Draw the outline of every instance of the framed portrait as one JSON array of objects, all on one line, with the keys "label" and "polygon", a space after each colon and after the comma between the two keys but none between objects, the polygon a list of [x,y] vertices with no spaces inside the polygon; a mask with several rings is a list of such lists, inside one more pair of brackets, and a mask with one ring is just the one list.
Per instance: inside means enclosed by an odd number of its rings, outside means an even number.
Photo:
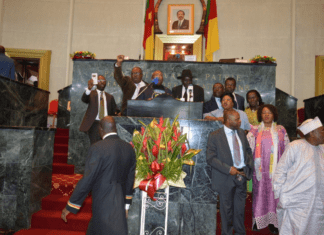
[{"label": "framed portrait", "polygon": [[169,4],[168,7],[168,27],[167,34],[172,35],[190,35],[194,34],[194,4]]}]

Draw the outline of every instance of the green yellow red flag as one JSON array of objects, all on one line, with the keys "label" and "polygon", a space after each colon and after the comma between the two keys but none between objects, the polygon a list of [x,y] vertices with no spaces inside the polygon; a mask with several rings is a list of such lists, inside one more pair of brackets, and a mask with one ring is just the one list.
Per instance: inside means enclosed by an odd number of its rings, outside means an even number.
[{"label": "green yellow red flag", "polygon": [[143,41],[143,45],[145,52],[145,60],[153,60],[154,56],[154,18],[155,20],[154,13],[154,0],[147,0],[146,6],[145,23],[144,36]]},{"label": "green yellow red flag", "polygon": [[207,5],[207,11],[204,30],[205,44],[205,61],[213,61],[213,53],[219,49],[220,48],[219,41],[218,26],[217,11],[217,7],[216,0],[208,0]]}]

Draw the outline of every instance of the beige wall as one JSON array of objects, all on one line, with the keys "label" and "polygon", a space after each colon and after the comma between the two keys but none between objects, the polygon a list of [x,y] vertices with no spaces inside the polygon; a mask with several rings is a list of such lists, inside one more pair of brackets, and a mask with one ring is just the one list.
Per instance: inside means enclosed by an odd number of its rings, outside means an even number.
[{"label": "beige wall", "polygon": [[[67,72],[68,66],[72,67],[72,61],[67,59],[67,54],[77,50],[88,50],[96,53],[98,59],[114,59],[119,54],[124,54],[135,60],[142,52],[142,42],[145,0],[4,0],[2,30],[0,34],[1,43],[6,47],[17,48],[52,50],[52,55],[50,81],[51,100],[57,97],[57,90],[72,82],[71,69]],[[315,55],[324,55],[324,0],[230,0],[218,0],[218,14],[221,49],[214,54],[214,61],[224,58],[242,57],[249,59],[257,54],[273,56],[278,59],[276,87],[299,98],[298,107],[303,105],[302,99],[313,97],[315,89]],[[167,4],[195,4],[195,31],[199,28],[202,12],[200,0],[164,0],[160,6],[159,17],[161,30],[166,34]],[[293,33],[294,31],[296,47],[292,48]],[[72,1],[73,11],[69,11]],[[72,23],[69,29],[70,18]],[[295,31],[291,28],[295,25]],[[292,57],[294,51],[296,57]],[[296,77],[292,77],[294,71]]]}]

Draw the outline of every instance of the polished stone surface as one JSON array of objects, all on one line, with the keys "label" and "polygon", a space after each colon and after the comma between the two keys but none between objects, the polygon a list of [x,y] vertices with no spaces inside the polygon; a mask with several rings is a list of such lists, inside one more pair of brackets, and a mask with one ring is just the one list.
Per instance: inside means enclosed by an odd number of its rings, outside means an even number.
[{"label": "polished stone surface", "polygon": [[[164,85],[170,88],[178,85],[182,82],[176,77],[181,75],[182,69],[191,69],[194,77],[194,83],[205,88],[205,101],[209,100],[212,94],[212,87],[214,83],[219,82],[224,83],[225,78],[232,76],[237,80],[237,93],[244,96],[247,91],[251,89],[255,89],[259,90],[265,103],[275,104],[275,80],[276,64],[234,64],[210,63],[186,62],[141,61],[125,61],[123,64],[123,71],[125,75],[130,75],[131,69],[135,66],[140,66],[143,70],[143,80],[150,82],[151,73],[158,69],[163,72],[164,80]],[[107,81],[107,85],[105,91],[115,96],[116,104],[120,107],[122,96],[122,92],[120,88],[113,78],[114,66],[115,60],[74,60],[73,73],[73,83],[70,92],[71,105],[69,133],[69,151],[68,164],[76,164],[75,172],[82,172],[82,166],[84,164],[89,144],[89,140],[87,135],[79,131],[79,128],[88,105],[84,103],[80,100],[92,73],[96,73],[104,75]],[[129,126],[123,129],[129,131]]]},{"label": "polished stone surface", "polygon": [[[196,162],[196,166],[185,166],[184,170],[187,174],[185,180],[186,189],[171,188],[169,207],[168,234],[215,234],[216,228],[216,209],[217,193],[211,189],[211,169],[206,162],[206,148],[209,133],[219,128],[218,123],[201,120],[180,120],[180,125],[183,133],[187,133],[190,147],[203,150],[192,159]],[[237,93],[245,97],[246,91],[256,89],[260,92],[265,103],[275,104],[275,81],[276,65],[246,64],[230,64],[210,63],[143,61],[124,61],[123,66],[124,75],[130,75],[131,70],[135,65],[143,68],[143,79],[149,83],[152,72],[156,70],[162,70],[164,77],[164,85],[171,89],[182,82],[175,78],[180,75],[183,69],[191,69],[194,77],[194,83],[201,86],[205,89],[205,101],[209,100],[212,94],[212,87],[214,83],[219,82],[223,83],[227,77],[234,77],[237,81]],[[119,108],[122,100],[122,93],[120,88],[113,78],[113,68],[115,61],[111,60],[75,60],[73,70],[73,82],[70,92],[71,103],[68,163],[75,165],[75,173],[83,173],[85,161],[89,145],[89,140],[87,135],[78,130],[87,107],[81,99],[92,73],[106,76],[107,84],[105,91],[113,95]],[[120,137],[126,141],[131,141],[134,129],[140,130],[141,125],[137,120],[141,120],[148,125],[154,118],[124,117],[116,117],[117,130]],[[137,188],[134,194],[133,203],[129,213],[129,234],[139,234],[141,203],[141,193]],[[155,213],[148,211],[147,222],[150,235],[156,228],[161,226],[161,220],[166,215],[161,212]]]},{"label": "polished stone surface", "polygon": [[278,118],[278,124],[284,126],[290,138],[292,139],[297,137],[296,129],[297,127],[297,98],[294,97],[284,92],[277,88],[276,89],[276,100],[275,104],[278,110],[279,117]]},{"label": "polished stone surface", "polygon": [[[169,205],[168,234],[179,234],[174,231],[181,231],[181,234],[215,234],[216,228],[216,200],[217,193],[211,189],[211,169],[206,162],[206,150],[209,133],[219,128],[219,123],[201,120],[184,120],[180,119],[179,122],[183,133],[187,133],[190,148],[200,149],[202,150],[197,156],[192,157],[197,165],[191,167],[186,165],[182,169],[188,174],[184,180],[187,187],[183,189],[171,187],[170,192]],[[154,118],[124,117],[116,117],[117,131],[119,136],[127,142],[131,141],[134,129],[140,130],[141,126],[139,120],[148,125]],[[84,146],[82,139],[75,141],[70,139],[70,143],[73,141],[70,145],[69,163],[77,166],[75,171],[83,174],[83,170],[88,146]],[[129,212],[129,228],[130,234],[138,234],[141,208],[141,192],[136,188],[133,200],[132,206]],[[161,210],[157,213],[148,208],[147,217],[148,230],[152,232],[155,228],[160,227],[161,218],[165,216]],[[85,144],[89,138],[84,134]]]},{"label": "polished stone surface", "polygon": [[61,128],[65,129],[69,128],[70,120],[70,111],[67,109],[68,105],[68,101],[69,103],[71,99],[70,97],[70,93],[72,85],[70,85],[58,91],[59,94],[58,99],[58,105],[57,124],[57,128]]},{"label": "polished stone surface", "polygon": [[50,193],[51,187],[51,182],[54,140],[55,130],[39,130],[36,128],[9,128],[2,128],[0,130],[0,209],[0,228],[7,229],[19,230],[23,228],[29,228],[32,213],[41,209],[41,199]]},{"label": "polished stone surface", "polygon": [[323,124],[324,122],[324,95],[320,95],[320,96],[315,97],[304,100],[305,116],[305,120],[311,118],[315,118],[317,115]]},{"label": "polished stone surface", "polygon": [[11,126],[32,126],[47,127],[47,116],[49,96],[49,92],[21,83],[0,76],[0,125]]}]

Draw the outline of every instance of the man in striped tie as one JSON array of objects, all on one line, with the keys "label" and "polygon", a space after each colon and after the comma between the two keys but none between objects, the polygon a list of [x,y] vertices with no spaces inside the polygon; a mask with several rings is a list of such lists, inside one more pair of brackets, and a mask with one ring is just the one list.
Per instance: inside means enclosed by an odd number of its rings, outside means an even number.
[{"label": "man in striped tie", "polygon": [[90,141],[90,146],[102,139],[99,134],[99,122],[103,117],[108,116],[116,116],[116,104],[113,96],[104,91],[106,84],[106,80],[104,76],[100,75],[98,77],[98,83],[96,89],[95,89],[92,78],[88,82],[88,86],[81,99],[84,103],[88,104],[88,107],[81,124],[79,130],[88,134]]},{"label": "man in striped tie", "polygon": [[246,182],[251,179],[253,170],[253,155],[245,134],[244,130],[240,129],[241,122],[239,113],[236,110],[224,111],[224,126],[221,128],[211,133],[208,140],[206,158],[208,163],[212,168],[212,179],[211,181],[213,190],[219,193],[220,203],[220,211],[222,223],[222,235],[226,235],[233,234],[233,227],[236,234],[245,234],[244,219],[244,214],[246,195]]}]

